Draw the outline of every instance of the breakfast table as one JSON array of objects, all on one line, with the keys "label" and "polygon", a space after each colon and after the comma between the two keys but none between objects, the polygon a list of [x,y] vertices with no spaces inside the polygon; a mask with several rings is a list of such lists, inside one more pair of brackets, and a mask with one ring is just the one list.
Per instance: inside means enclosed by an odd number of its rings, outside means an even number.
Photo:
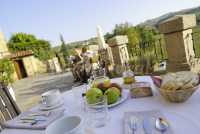
[{"label": "breakfast table", "polygon": [[[137,98],[138,99],[129,97],[128,99],[121,104],[115,107],[109,108],[109,119],[107,123],[104,127],[96,128],[94,129],[95,134],[124,134],[124,120],[123,122],[125,112],[144,111],[155,110],[159,110],[163,113],[170,124],[170,126],[175,134],[188,134],[186,133],[194,134],[198,134],[200,129],[200,90],[197,90],[186,102],[180,103],[172,103],[167,101],[160,95],[152,81],[150,76],[136,76],[136,81],[149,82],[153,91],[153,96],[149,97]],[[78,115],[84,118],[85,114],[84,115],[84,110],[80,108],[77,104],[73,94],[73,88],[72,90],[64,92],[62,95],[64,102],[65,111],[64,116],[74,115]],[[11,129],[5,128],[0,134],[45,134],[44,130],[17,129]],[[122,85],[123,81],[122,78],[111,79],[112,82],[116,82]],[[80,86],[80,90],[83,90],[84,86]]]}]

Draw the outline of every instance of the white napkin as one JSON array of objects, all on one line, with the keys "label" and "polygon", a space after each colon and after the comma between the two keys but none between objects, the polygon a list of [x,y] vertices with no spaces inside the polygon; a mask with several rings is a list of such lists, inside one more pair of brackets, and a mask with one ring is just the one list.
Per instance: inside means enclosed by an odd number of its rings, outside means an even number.
[{"label": "white napkin", "polygon": [[[34,129],[39,130],[46,129],[46,127],[57,119],[63,116],[64,112],[64,109],[60,109],[58,110],[54,110],[49,113],[49,116],[47,112],[45,117],[45,114],[41,116],[35,114],[42,114],[39,112],[33,113],[33,111],[28,111],[21,114],[17,117],[4,123],[3,125],[5,128],[22,129]],[[38,120],[36,124],[31,124],[35,121],[32,119]],[[36,115],[33,115],[34,114]],[[33,116],[30,116],[31,115]]]}]

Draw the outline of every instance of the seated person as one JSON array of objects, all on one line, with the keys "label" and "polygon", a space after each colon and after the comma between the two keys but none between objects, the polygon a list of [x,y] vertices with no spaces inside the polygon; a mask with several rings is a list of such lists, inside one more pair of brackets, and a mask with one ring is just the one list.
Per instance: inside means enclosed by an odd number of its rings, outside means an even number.
[{"label": "seated person", "polygon": [[88,52],[86,47],[83,47],[82,50],[81,56],[82,58],[81,76],[81,81],[83,82],[87,82],[88,79],[91,75],[93,68],[92,64],[92,60],[90,52]]},{"label": "seated person", "polygon": [[74,81],[76,82],[81,80],[80,71],[82,64],[81,63],[81,59],[79,55],[77,54],[75,54],[75,55],[71,57],[71,64],[72,62],[71,66],[71,70],[74,77]]}]

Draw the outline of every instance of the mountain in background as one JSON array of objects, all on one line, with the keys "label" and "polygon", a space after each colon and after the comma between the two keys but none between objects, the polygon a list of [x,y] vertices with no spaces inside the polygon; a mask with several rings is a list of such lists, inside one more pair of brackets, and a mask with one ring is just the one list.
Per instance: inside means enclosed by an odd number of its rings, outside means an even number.
[{"label": "mountain in background", "polygon": [[78,41],[77,41],[69,43],[66,44],[72,46],[77,45],[90,45],[97,44],[97,38],[95,37],[89,39],[88,40]]},{"label": "mountain in background", "polygon": [[[98,41],[96,37],[92,37],[94,38],[91,38],[87,40],[78,41],[72,42],[65,44],[70,48],[77,48],[84,45],[97,45],[98,43]],[[53,49],[57,52],[61,51],[60,50],[60,45],[58,46],[53,47]]]},{"label": "mountain in background", "polygon": [[198,6],[198,7],[186,9],[180,11],[172,12],[168,13],[156,18],[152,19],[150,19],[144,22],[139,24],[139,25],[144,26],[149,26],[158,27],[159,23],[160,23],[176,15],[191,14],[196,14],[197,20],[197,24],[200,25],[200,6]]}]

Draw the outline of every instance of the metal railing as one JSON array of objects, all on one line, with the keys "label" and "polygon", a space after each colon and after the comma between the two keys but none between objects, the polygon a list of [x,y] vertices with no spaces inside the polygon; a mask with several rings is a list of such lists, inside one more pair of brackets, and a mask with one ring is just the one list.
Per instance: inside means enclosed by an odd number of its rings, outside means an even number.
[{"label": "metal railing", "polygon": [[[193,47],[195,55],[196,58],[200,58],[200,31],[196,31],[192,33],[191,36],[193,44]],[[190,34],[188,37],[189,39]]]},{"label": "metal railing", "polygon": [[160,37],[154,40],[155,41],[148,42],[144,42],[137,44],[133,45],[136,47],[129,48],[130,59],[131,58],[135,56],[139,56],[144,55],[148,53],[153,53],[157,60],[165,60],[167,59],[167,55],[165,43],[163,37]]},{"label": "metal railing", "polygon": [[[158,38],[151,42],[145,42],[133,45],[136,46],[130,49],[129,47],[129,51],[130,57],[131,58],[135,56],[139,56],[144,55],[147,53],[153,53],[155,55],[156,59],[161,61],[163,60],[167,60],[167,53],[164,39],[162,35],[158,35],[159,38]],[[187,41],[191,40],[193,44],[193,48],[195,55],[196,58],[200,58],[200,28],[197,30],[192,30],[194,31],[190,34],[186,35],[186,41],[189,40]]]}]

